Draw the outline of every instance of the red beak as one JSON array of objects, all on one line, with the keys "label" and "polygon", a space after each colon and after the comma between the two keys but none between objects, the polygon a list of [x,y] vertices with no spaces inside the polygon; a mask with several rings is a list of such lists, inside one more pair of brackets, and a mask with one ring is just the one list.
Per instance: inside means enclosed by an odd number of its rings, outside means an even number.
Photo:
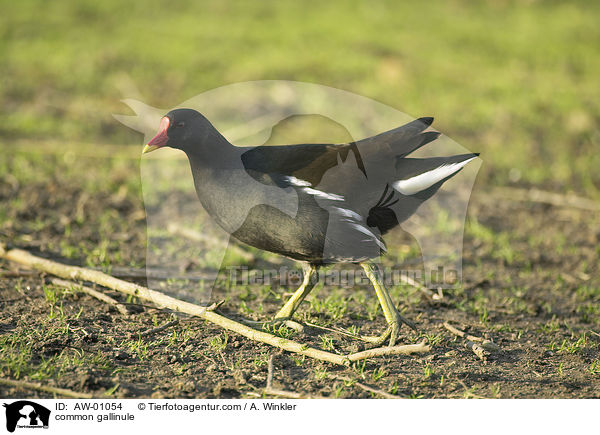
[{"label": "red beak", "polygon": [[155,150],[163,146],[165,146],[168,141],[167,131],[170,125],[170,119],[167,117],[163,117],[161,120],[158,131],[154,138],[150,140],[144,148],[143,153],[147,153]]}]

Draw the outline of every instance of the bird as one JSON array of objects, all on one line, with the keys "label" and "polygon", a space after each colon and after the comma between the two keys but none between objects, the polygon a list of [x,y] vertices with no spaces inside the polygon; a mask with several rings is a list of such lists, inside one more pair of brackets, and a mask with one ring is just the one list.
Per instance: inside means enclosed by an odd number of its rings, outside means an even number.
[{"label": "bird", "polygon": [[384,235],[407,219],[449,179],[480,155],[473,153],[442,157],[414,158],[408,155],[440,137],[440,132],[429,130],[434,118],[423,117],[391,130],[356,141],[344,143],[318,143],[259,146],[237,146],[229,142],[206,117],[194,109],[180,108],[168,112],[162,117],[156,135],[144,146],[143,155],[166,146],[183,151],[188,158],[198,199],[211,218],[232,237],[245,244],[301,262],[304,274],[301,285],[275,315],[272,322],[289,321],[316,284],[313,278],[320,266],[332,263],[354,263],[360,265],[373,286],[387,323],[386,331],[373,339],[373,343],[395,346],[402,324],[416,330],[414,323],[399,312],[384,284],[382,271],[377,261],[387,250]]}]

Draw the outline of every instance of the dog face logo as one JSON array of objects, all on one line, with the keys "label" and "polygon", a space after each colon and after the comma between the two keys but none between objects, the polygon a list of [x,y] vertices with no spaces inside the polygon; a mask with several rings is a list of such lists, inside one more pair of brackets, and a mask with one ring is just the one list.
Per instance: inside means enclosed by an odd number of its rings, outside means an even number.
[{"label": "dog face logo", "polygon": [[17,401],[10,404],[2,404],[6,409],[6,425],[8,432],[14,432],[17,427],[22,428],[48,428],[50,415],[50,410],[34,402],[23,400],[21,401]]}]

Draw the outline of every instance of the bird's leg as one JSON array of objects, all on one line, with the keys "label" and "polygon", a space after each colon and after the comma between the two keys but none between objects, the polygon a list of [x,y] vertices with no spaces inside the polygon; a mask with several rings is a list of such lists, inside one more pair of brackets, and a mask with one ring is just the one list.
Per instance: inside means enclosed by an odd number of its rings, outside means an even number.
[{"label": "bird's leg", "polygon": [[361,265],[374,288],[384,313],[388,326],[385,332],[374,342],[381,345],[389,336],[389,347],[394,345],[399,334],[400,326],[403,323],[416,330],[415,325],[409,320],[403,317],[397,309],[392,300],[389,293],[385,287],[380,267],[376,263],[370,262],[366,262]]},{"label": "bird's leg", "polygon": [[272,321],[266,322],[258,322],[246,320],[244,322],[253,326],[257,326],[261,327],[282,324],[286,325],[299,332],[303,331],[303,326],[300,324],[291,320],[293,315],[301,303],[314,287],[316,283],[312,283],[312,278],[317,268],[313,265],[303,265],[304,276],[302,284],[278,312]]},{"label": "bird's leg", "polygon": [[316,271],[316,267],[310,263],[305,266],[303,264],[303,269],[304,275],[302,284],[284,305],[275,316],[274,320],[283,319],[290,319],[301,303],[314,287],[316,283],[312,282],[312,277]]}]

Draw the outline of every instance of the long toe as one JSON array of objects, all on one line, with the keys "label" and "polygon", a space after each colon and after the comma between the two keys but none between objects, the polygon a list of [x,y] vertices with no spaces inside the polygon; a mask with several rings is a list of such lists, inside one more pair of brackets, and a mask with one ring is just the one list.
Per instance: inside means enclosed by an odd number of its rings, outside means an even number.
[{"label": "long toe", "polygon": [[389,343],[388,345],[391,347],[395,345],[400,331],[400,324],[397,322],[392,322],[389,326],[390,330]]}]

